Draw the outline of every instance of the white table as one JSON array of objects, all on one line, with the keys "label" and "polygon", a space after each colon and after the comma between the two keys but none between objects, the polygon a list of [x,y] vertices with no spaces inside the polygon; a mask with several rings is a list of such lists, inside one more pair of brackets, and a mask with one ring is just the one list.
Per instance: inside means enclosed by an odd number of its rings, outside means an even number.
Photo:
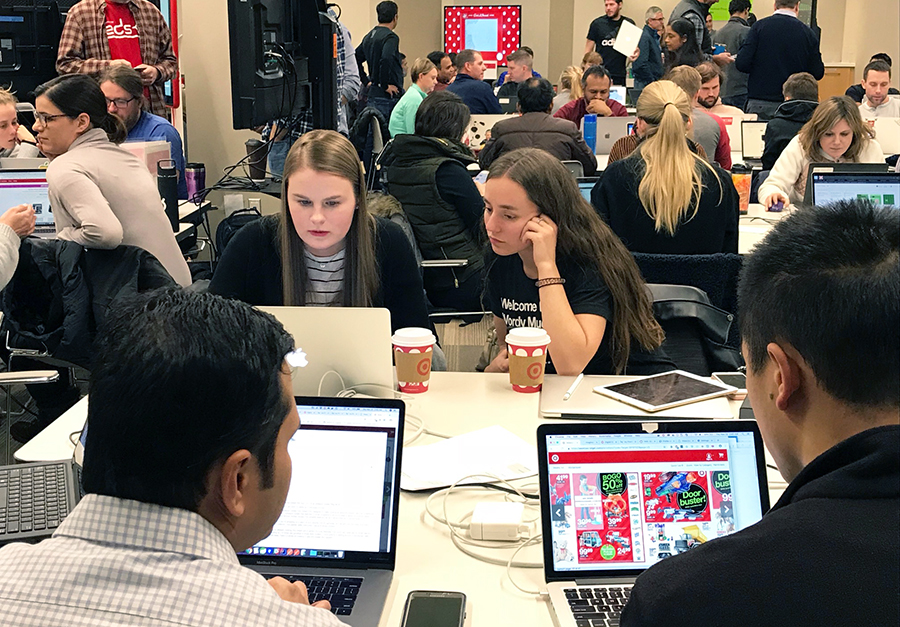
[{"label": "white table", "polygon": [[774,224],[791,214],[791,209],[786,209],[781,212],[768,212],[763,205],[756,203],[751,203],[747,214],[741,216],[739,220],[739,232],[738,253],[744,255],[749,254],[752,250],[768,233]]},{"label": "white table", "polygon": [[[515,625],[524,627],[551,626],[553,622],[544,599],[517,591],[507,580],[504,567],[483,563],[463,554],[454,547],[445,528],[434,523],[424,512],[426,494],[402,492],[398,530],[398,552],[392,596],[381,620],[381,625],[393,627],[400,624],[404,601],[409,591],[416,589],[459,590],[468,595],[471,626]],[[539,417],[539,395],[512,392],[506,374],[458,373],[434,372],[429,391],[408,403],[408,413],[423,419],[428,429],[449,435],[458,435],[497,423],[529,442],[534,442],[536,428],[542,421]],[[15,454],[19,462],[70,458],[74,449],[68,437],[81,429],[87,414],[86,397]],[[513,569],[513,575],[520,586],[535,590],[544,588],[543,569]],[[454,495],[450,504],[451,518],[471,510],[475,502],[486,497],[485,492]],[[784,487],[776,471],[769,471],[771,501],[775,502]],[[518,559],[541,562],[541,549],[538,545],[519,552]],[[423,435],[410,445],[432,443],[436,438]],[[492,557],[509,556],[510,552],[490,551]],[[731,405],[736,415],[741,402],[735,402]],[[619,378],[609,377],[610,382]]]}]

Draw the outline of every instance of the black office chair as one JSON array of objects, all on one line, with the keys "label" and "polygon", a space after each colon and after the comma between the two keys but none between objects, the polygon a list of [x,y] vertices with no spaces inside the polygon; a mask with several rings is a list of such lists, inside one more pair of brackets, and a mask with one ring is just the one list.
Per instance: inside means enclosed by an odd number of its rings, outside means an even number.
[{"label": "black office chair", "polygon": [[712,305],[706,293],[695,287],[684,285],[658,284],[648,284],[647,288],[651,296],[655,317],[665,332],[666,338],[661,348],[679,369],[703,376],[709,376],[712,372],[735,371],[744,364],[739,351],[726,344],[734,319],[733,315]]}]

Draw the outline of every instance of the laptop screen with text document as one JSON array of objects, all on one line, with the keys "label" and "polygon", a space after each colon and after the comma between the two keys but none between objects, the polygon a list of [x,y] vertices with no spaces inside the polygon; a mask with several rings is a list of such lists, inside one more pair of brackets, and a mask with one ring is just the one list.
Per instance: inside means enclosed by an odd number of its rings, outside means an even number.
[{"label": "laptop screen with text document", "polygon": [[395,501],[398,497],[399,482],[397,458],[399,454],[402,411],[397,407],[348,403],[339,405],[331,399],[297,399],[300,425],[287,446],[293,467],[291,482],[284,508],[270,535],[242,554],[251,555],[357,561],[362,558],[392,553],[396,538]]}]

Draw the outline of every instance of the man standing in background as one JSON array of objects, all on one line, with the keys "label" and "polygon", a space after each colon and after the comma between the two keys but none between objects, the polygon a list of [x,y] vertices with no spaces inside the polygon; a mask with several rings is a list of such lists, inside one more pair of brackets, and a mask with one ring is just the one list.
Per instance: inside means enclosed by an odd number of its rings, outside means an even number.
[{"label": "man standing in background", "polygon": [[595,50],[600,54],[614,84],[625,85],[626,73],[626,56],[613,49],[622,21],[624,20],[634,24],[632,19],[621,15],[622,0],[604,0],[605,14],[592,21],[589,28],[585,48],[585,55]]},{"label": "man standing in background", "polygon": [[744,111],[758,114],[758,119],[769,121],[783,100],[782,87],[790,75],[806,71],[819,81],[824,77],[824,67],[817,37],[809,27],[799,20],[799,0],[775,0],[775,12],[770,16],[756,22],[749,31],[735,62],[735,68],[748,74],[748,100]]},{"label": "man standing in background", "polygon": [[[402,92],[403,80],[402,60],[399,50],[399,36],[394,32],[398,22],[398,5],[391,0],[384,0],[377,5],[376,9],[378,24],[364,37],[356,51],[356,57],[361,73],[362,84],[370,83],[368,94],[368,104],[376,108],[388,119]],[[362,73],[363,62],[367,65],[368,75]]]},{"label": "man standing in background", "polygon": [[660,25],[665,25],[665,19],[661,8],[657,6],[650,6],[645,13],[645,24],[639,42],[639,54],[637,59],[633,62],[632,69],[634,80],[634,87],[638,94],[649,84],[662,78],[664,71],[660,42]]},{"label": "man standing in background", "polygon": [[171,32],[160,11],[149,0],[82,0],[69,10],[61,37],[56,65],[59,74],[83,73],[96,77],[106,68],[116,65],[131,66],[140,73],[144,89],[152,113],[169,119],[170,115],[165,105],[163,84],[174,77],[177,71],[177,61],[172,48]]},{"label": "man standing in background", "polygon": [[706,59],[712,61],[721,66],[727,65],[733,62],[731,55],[726,52],[718,54],[713,54],[712,40],[710,32],[707,26],[707,17],[709,13],[710,6],[719,0],[681,0],[670,15],[670,22],[680,18],[688,21],[694,26],[697,42]]},{"label": "man standing in background", "polygon": [[[727,52],[734,56],[737,55],[750,29],[748,22],[751,6],[750,0],[731,0],[729,7],[730,18],[726,25],[719,29],[713,37],[714,44],[724,45]],[[743,110],[747,100],[747,85],[748,75],[738,70],[733,63],[723,68],[724,78],[721,90],[721,97],[724,104],[736,107]]]}]

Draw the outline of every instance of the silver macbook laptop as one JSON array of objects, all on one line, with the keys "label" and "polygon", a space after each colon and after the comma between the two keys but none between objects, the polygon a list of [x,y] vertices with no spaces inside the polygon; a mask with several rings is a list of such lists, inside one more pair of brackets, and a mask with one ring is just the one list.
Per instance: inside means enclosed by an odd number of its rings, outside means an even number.
[{"label": "silver macbook laptop", "polygon": [[357,390],[369,396],[391,396],[394,385],[392,357],[390,312],[383,308],[288,307],[258,307],[263,311],[270,313],[293,335],[297,349],[305,354],[307,365],[295,368],[293,374],[293,394],[303,396],[335,396],[343,387],[364,386]]},{"label": "silver macbook laptop", "polygon": [[[595,154],[599,155],[604,154],[608,154],[616,141],[630,133],[636,121],[636,117],[632,116],[618,117],[597,117],[597,129],[595,149]],[[582,121],[582,133],[583,131],[583,119]]]},{"label": "silver macbook laptop", "polygon": [[759,521],[769,507],[763,444],[755,421],[734,420],[707,422],[542,424],[538,429],[538,449],[545,576],[556,626],[618,625],[618,618],[637,576],[656,562],[690,550],[706,542],[739,531]]},{"label": "silver macbook laptop", "polygon": [[375,627],[379,622],[389,592],[395,564],[404,416],[404,402],[391,399],[343,399],[296,397],[301,426],[287,445],[293,466],[291,484],[284,508],[270,536],[238,555],[240,563],[268,577],[280,576],[292,581],[301,580],[307,585],[311,602],[327,598],[340,619],[354,627]]},{"label": "silver macbook laptop", "polygon": [[50,205],[48,187],[45,170],[0,170],[0,213],[20,204],[30,204],[34,209],[36,216],[36,222],[34,234],[40,237],[55,237],[56,232],[54,219]]},{"label": "silver macbook laptop", "polygon": [[0,158],[0,170],[25,170],[46,169],[49,163],[48,158]]},{"label": "silver macbook laptop", "polygon": [[894,172],[875,173],[857,172],[814,172],[811,179],[812,193],[812,202],[816,205],[823,205],[843,200],[862,199],[867,199],[878,205],[900,207],[900,173]]},{"label": "silver macbook laptop", "polygon": [[761,159],[763,155],[765,146],[764,138],[767,122],[763,121],[751,121],[743,120],[740,128],[742,160],[747,164],[761,164]]}]

